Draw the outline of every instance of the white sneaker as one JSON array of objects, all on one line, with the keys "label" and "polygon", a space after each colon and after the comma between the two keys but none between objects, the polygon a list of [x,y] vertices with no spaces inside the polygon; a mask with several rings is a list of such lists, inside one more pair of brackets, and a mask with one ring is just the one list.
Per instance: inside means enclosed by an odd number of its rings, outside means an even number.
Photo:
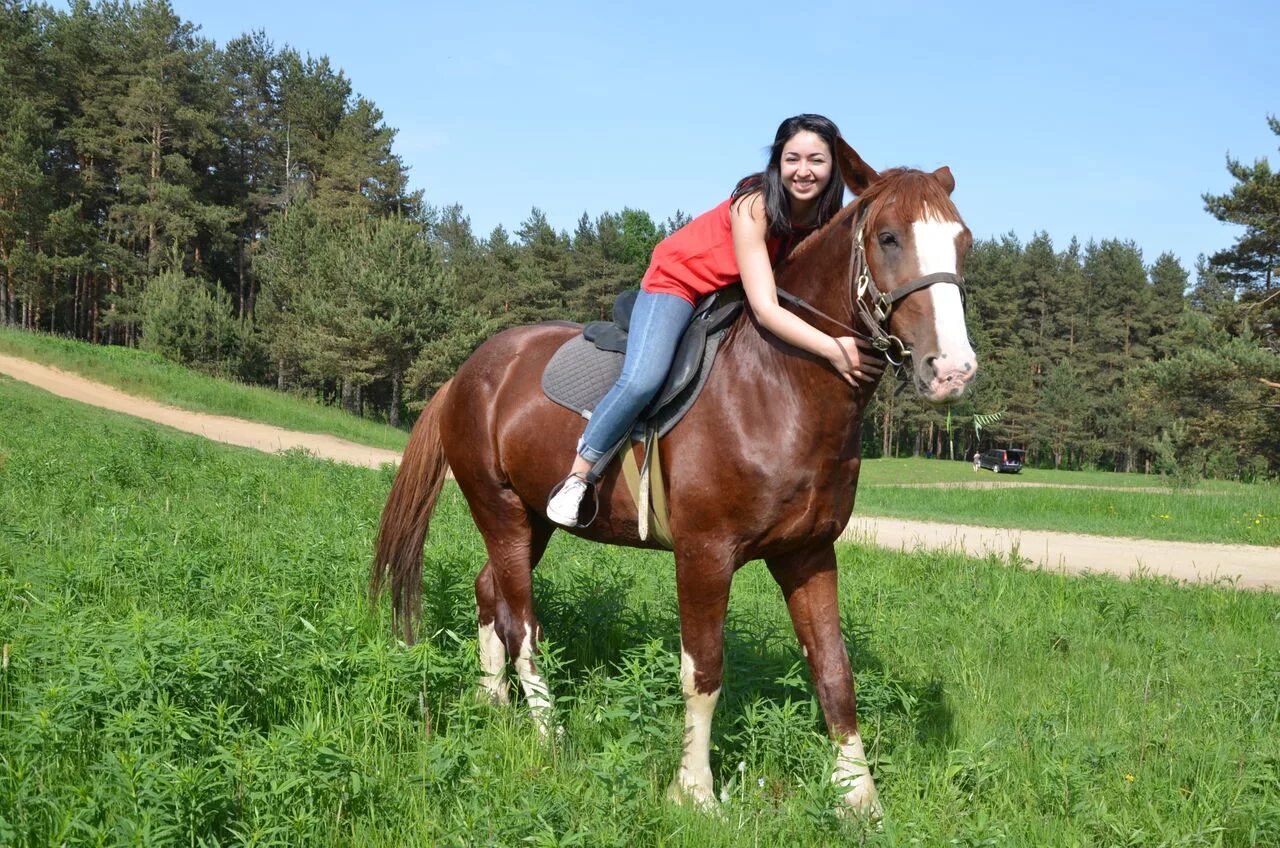
[{"label": "white sneaker", "polygon": [[554,494],[547,507],[547,515],[549,519],[560,525],[568,527],[578,527],[578,522],[580,505],[587,487],[585,480],[578,476],[569,476],[563,483],[559,491]]}]

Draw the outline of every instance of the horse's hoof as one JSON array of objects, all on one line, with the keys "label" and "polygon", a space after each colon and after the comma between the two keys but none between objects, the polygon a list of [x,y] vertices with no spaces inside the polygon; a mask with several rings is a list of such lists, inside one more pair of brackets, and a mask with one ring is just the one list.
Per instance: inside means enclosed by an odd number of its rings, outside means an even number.
[{"label": "horse's hoof", "polygon": [[542,742],[546,744],[553,744],[562,740],[566,735],[566,731],[563,725],[549,721],[545,716],[540,716],[534,715],[534,724],[539,737]]},{"label": "horse's hoof", "polygon": [[876,789],[874,785],[859,785],[841,797],[840,813],[861,818],[874,825],[880,825],[883,819],[883,809],[880,803]]},{"label": "horse's hoof", "polygon": [[692,781],[682,782],[679,774],[669,786],[665,795],[670,802],[683,805],[691,805],[705,812],[711,812],[718,811],[718,804],[713,792],[709,774],[705,781]]}]

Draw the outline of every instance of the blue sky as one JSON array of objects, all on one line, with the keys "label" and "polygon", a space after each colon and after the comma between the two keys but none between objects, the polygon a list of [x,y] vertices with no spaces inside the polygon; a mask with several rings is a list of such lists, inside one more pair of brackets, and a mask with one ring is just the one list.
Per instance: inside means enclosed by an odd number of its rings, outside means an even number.
[{"label": "blue sky", "polygon": [[264,29],[275,44],[329,57],[399,130],[395,148],[410,167],[411,181],[433,205],[460,203],[481,236],[500,223],[511,232],[538,205],[556,228],[572,230],[580,215],[640,207],[661,221],[678,209],[695,215],[722,200],[738,178],[760,168],[779,120],[802,111],[830,116],[866,160],[875,166],[951,167],[958,181],[954,199],[979,238],[1015,231],[1023,241],[1043,229],[1063,248],[1071,237],[1133,239],[1149,262],[1171,250],[1189,270],[1196,256],[1230,245],[1238,231],[1205,214],[1200,194],[1229,189],[1225,155],[1276,160],[1280,140],[1266,127],[1267,114],[1280,114],[1280,2],[1126,2],[1095,3],[817,2],[465,2],[174,0],[174,8],[220,45],[246,31]]}]

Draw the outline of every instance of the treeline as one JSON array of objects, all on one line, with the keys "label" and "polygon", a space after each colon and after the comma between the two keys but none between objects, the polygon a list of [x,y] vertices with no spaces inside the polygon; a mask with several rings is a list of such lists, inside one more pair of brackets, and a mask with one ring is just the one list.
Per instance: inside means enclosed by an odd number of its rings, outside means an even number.
[{"label": "treeline", "polygon": [[[108,344],[138,345],[213,373],[314,395],[395,424],[448,376],[480,340],[505,327],[552,318],[587,320],[606,315],[616,292],[637,285],[655,242],[688,220],[681,214],[660,224],[639,209],[582,218],[572,233],[557,231],[535,207],[519,228],[476,235],[461,207],[433,208],[412,191],[383,116],[329,61],[275,46],[259,32],[216,47],[163,3],[73,2],[68,10],[0,0],[0,322]],[[963,456],[988,443],[1023,445],[1040,464],[1247,477],[1280,474],[1276,322],[1280,309],[1271,284],[1280,242],[1280,193],[1265,161],[1250,166],[1228,161],[1239,184],[1231,194],[1205,200],[1211,213],[1250,228],[1237,246],[1196,265],[1195,280],[1168,254],[1148,266],[1132,243],[1107,241],[1057,250],[1043,234],[1022,245],[1013,235],[978,244],[968,259],[970,322],[983,371],[969,401],[949,413],[926,407],[909,392],[880,391],[865,430],[867,454]]]},{"label": "treeline", "polygon": [[[1275,331],[1280,309],[1269,282],[1244,291],[1203,259],[1196,264],[1194,281],[1173,255],[1165,253],[1148,266],[1134,243],[1108,240],[1083,246],[1074,241],[1059,252],[1042,232],[1023,245],[1013,234],[977,243],[966,260],[969,327],[980,361],[980,376],[962,404],[952,411],[950,430],[940,414],[906,392],[896,397],[882,391],[877,398],[879,441],[868,447],[878,455],[931,454],[964,459],[983,446],[1025,447],[1031,464],[1076,469],[1088,467],[1169,474],[1188,479],[1209,476],[1255,479],[1280,472],[1280,362]],[[975,420],[996,419],[977,429]]]}]

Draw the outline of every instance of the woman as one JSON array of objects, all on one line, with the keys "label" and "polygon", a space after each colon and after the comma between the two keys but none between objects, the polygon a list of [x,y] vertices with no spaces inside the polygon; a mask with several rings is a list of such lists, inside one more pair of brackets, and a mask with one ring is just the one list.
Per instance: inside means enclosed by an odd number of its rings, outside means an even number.
[{"label": "woman", "polygon": [[826,223],[841,207],[844,189],[833,156],[839,131],[833,122],[819,115],[803,114],[785,120],[778,128],[766,169],[740,181],[730,198],[657,244],[631,316],[627,350],[621,375],[590,417],[567,478],[554,490],[547,509],[549,519],[564,526],[576,527],[589,469],[634,426],[635,420],[660,389],[697,300],[719,288],[741,281],[749,304],[760,325],[783,341],[829,361],[838,374],[851,384],[858,378],[869,382],[883,369],[878,359],[861,360],[854,338],[829,336],[779,305],[772,268],[805,235]]}]

